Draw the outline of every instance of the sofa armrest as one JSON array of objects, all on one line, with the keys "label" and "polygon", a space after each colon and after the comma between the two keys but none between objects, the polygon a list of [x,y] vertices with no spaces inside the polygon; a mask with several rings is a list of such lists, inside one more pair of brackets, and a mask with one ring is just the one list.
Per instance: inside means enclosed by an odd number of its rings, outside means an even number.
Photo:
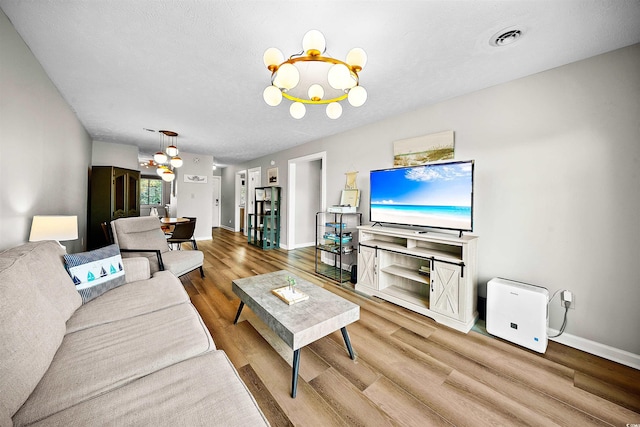
[{"label": "sofa armrest", "polygon": [[131,258],[124,258],[122,259],[125,272],[125,277],[126,283],[130,283],[136,281],[149,279],[151,277],[150,272],[150,264],[148,258],[142,257],[135,257]]},{"label": "sofa armrest", "polygon": [[120,252],[134,252],[132,253],[141,252],[152,252],[156,254],[159,266],[159,270],[162,271],[166,268],[164,268],[164,263],[163,263],[161,251],[156,249],[126,249],[120,248]]}]

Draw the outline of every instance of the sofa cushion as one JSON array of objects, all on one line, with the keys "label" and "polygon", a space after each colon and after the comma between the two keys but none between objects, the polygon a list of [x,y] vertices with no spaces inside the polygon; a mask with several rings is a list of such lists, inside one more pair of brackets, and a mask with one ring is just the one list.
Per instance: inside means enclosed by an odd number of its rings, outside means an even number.
[{"label": "sofa cushion", "polygon": [[64,267],[63,256],[66,250],[54,241],[28,242],[20,246],[2,252],[1,257],[7,260],[14,260],[27,266],[28,273],[22,276],[20,283],[28,281],[34,285],[42,294],[60,313],[66,322],[82,303],[81,299]]},{"label": "sofa cushion", "polygon": [[22,251],[10,251],[0,254],[0,422],[11,417],[29,397],[48,368],[63,338],[65,330],[65,320],[58,309],[60,307],[54,307],[32,282],[25,279],[30,277],[30,269],[34,263],[22,262],[33,252],[34,246],[29,245],[20,256],[15,256]]},{"label": "sofa cushion", "polygon": [[179,363],[156,372],[139,380],[55,414],[35,425],[114,425],[219,426],[269,426],[268,422],[223,351],[215,351]]},{"label": "sofa cushion", "polygon": [[65,254],[64,258],[68,272],[82,298],[82,303],[84,304],[114,288],[125,284],[125,274],[118,245],[114,244],[94,250],[86,252],[74,254]]},{"label": "sofa cushion", "polygon": [[80,307],[67,322],[67,333],[73,332],[95,326],[149,313],[189,301],[189,297],[179,280],[169,271],[156,272],[153,277],[149,279],[130,283],[112,290]]},{"label": "sofa cushion", "polygon": [[144,315],[109,323],[67,334],[49,368],[33,392],[13,418],[15,424],[22,425],[40,420],[52,414],[104,394],[168,366],[211,350],[215,349],[212,339],[194,307],[189,302]]}]

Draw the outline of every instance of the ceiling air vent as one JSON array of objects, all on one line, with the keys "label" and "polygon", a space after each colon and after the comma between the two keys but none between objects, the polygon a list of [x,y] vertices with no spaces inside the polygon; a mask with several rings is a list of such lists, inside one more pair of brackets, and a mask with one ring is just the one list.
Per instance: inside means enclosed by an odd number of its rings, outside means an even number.
[{"label": "ceiling air vent", "polygon": [[522,35],[522,31],[517,29],[505,31],[504,30],[498,33],[491,38],[490,44],[498,47],[507,45],[512,43],[518,40]]}]

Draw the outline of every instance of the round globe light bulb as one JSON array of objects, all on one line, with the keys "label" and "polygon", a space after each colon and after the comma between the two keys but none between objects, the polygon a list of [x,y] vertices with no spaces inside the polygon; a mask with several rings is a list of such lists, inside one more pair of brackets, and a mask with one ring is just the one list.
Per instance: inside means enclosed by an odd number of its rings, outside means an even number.
[{"label": "round globe light bulb", "polygon": [[337,102],[333,102],[328,104],[326,108],[326,112],[327,116],[331,119],[336,119],[340,117],[342,113],[343,110],[341,105]]},{"label": "round globe light bulb", "polygon": [[163,173],[165,168],[161,166],[159,166],[156,170],[157,175],[161,177]]},{"label": "round globe light bulb", "polygon": [[284,54],[278,49],[273,47],[267,49],[264,53],[263,57],[263,61],[266,67],[272,71],[284,61]]},{"label": "round globe light bulb", "polygon": [[154,161],[160,164],[165,163],[167,160],[168,159],[166,154],[160,151],[154,154]]},{"label": "round globe light bulb", "polygon": [[175,175],[174,172],[169,169],[165,169],[165,170],[162,175],[162,180],[169,182],[173,181],[175,179]]},{"label": "round globe light bulb", "polygon": [[365,89],[361,86],[356,86],[349,90],[348,96],[348,100],[351,105],[355,107],[362,106],[366,102],[367,98],[367,93]]},{"label": "round globe light bulb", "polygon": [[184,162],[183,161],[180,157],[176,156],[170,160],[170,163],[173,167],[178,168],[182,166]]},{"label": "round globe light bulb", "polygon": [[327,76],[328,81],[331,87],[335,89],[342,90],[349,87],[349,80],[351,80],[351,74],[349,69],[345,65],[341,64],[334,64],[329,70]]},{"label": "round globe light bulb", "polygon": [[352,48],[348,53],[346,57],[346,61],[349,65],[359,69],[359,70],[363,69],[366,64],[367,60],[367,56],[365,51],[361,48]]},{"label": "round globe light bulb", "polygon": [[263,98],[269,106],[278,106],[281,102],[283,97],[281,91],[277,86],[271,85],[266,88],[263,93]]},{"label": "round globe light bulb", "polygon": [[310,30],[304,35],[302,43],[304,52],[310,55],[310,51],[317,51],[319,55],[324,52],[326,48],[326,43],[324,35],[320,31],[316,30]]},{"label": "round globe light bulb", "polygon": [[299,102],[295,102],[291,104],[290,109],[290,113],[292,117],[296,119],[300,119],[303,118],[306,113],[306,109],[303,103]]},{"label": "round globe light bulb", "polygon": [[324,90],[322,86],[319,84],[314,84],[309,87],[308,92],[309,99],[313,100],[314,101],[319,101],[323,98],[324,94]]},{"label": "round globe light bulb", "polygon": [[298,69],[294,65],[289,63],[285,63],[279,68],[273,81],[273,84],[278,87],[287,90],[289,90],[297,86],[300,79],[300,75]]},{"label": "round globe light bulb", "polygon": [[169,145],[165,150],[166,152],[169,157],[173,157],[177,155],[179,151],[177,147],[174,145]]}]

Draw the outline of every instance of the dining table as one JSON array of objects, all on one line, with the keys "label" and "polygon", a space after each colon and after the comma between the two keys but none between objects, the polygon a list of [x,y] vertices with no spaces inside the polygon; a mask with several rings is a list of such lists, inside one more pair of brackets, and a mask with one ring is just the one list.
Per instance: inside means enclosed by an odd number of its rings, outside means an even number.
[{"label": "dining table", "polygon": [[177,223],[190,222],[189,218],[179,217],[161,217],[160,220],[162,225],[176,225]]}]

